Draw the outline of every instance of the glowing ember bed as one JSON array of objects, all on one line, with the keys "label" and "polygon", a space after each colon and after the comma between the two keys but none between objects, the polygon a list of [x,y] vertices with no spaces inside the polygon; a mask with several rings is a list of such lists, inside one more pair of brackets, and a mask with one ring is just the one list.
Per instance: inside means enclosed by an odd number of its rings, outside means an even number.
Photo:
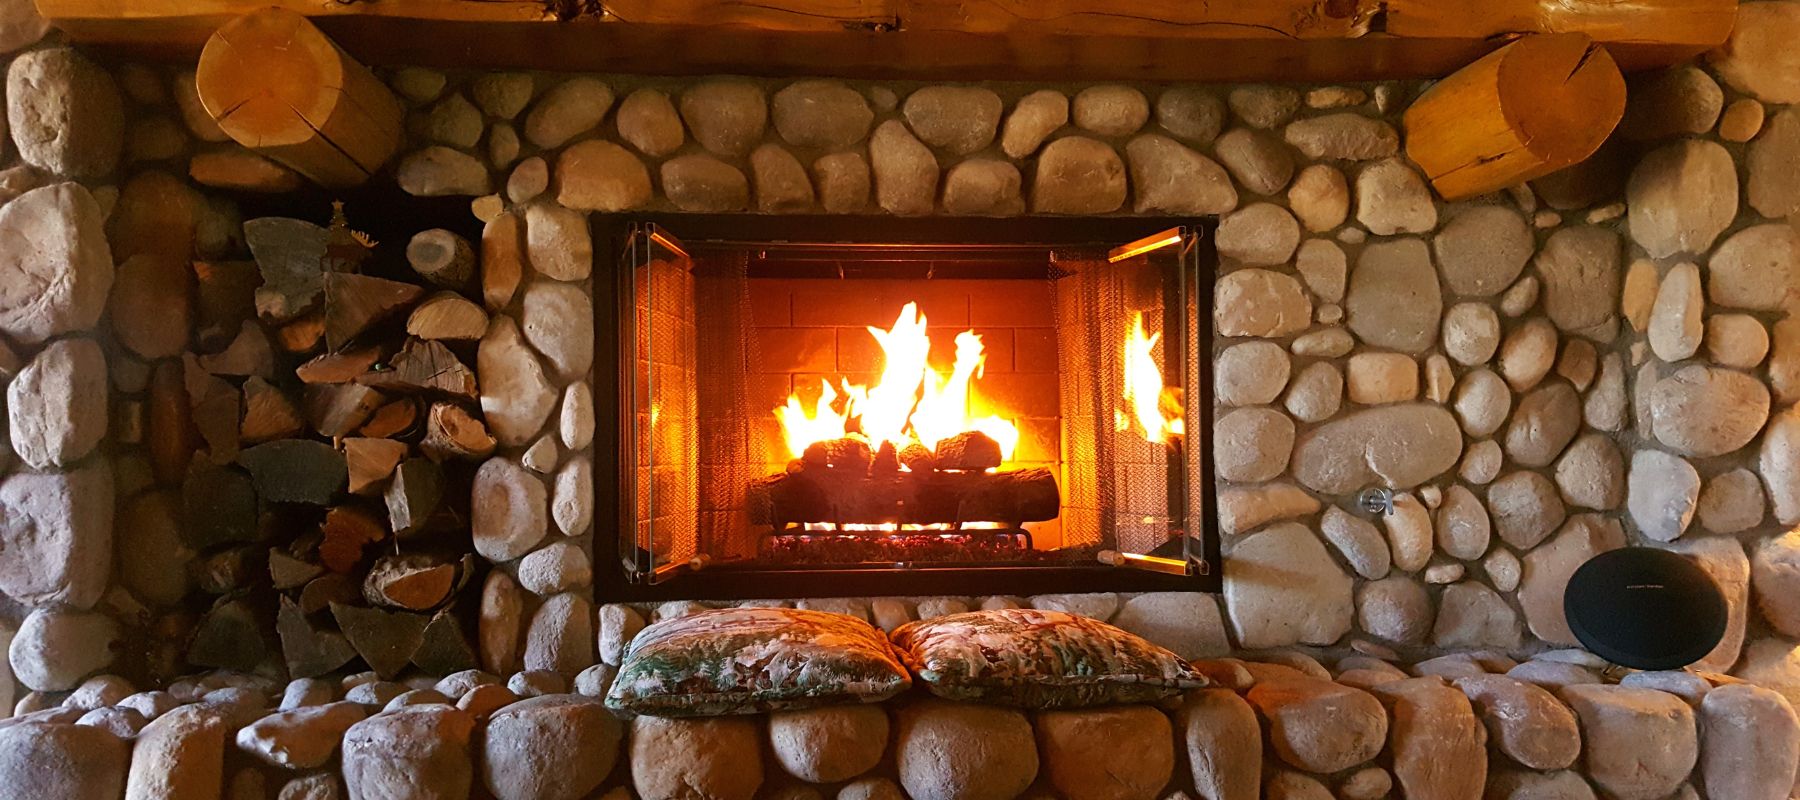
[{"label": "glowing ember bed", "polygon": [[736,597],[1210,588],[1218,579],[1205,453],[1194,433],[1209,429],[1204,379],[1210,364],[1211,249],[1196,227],[1090,220],[943,221],[754,219],[722,232],[713,218],[677,218],[623,230],[617,304],[621,369],[618,483],[620,530],[615,556],[620,597]]}]

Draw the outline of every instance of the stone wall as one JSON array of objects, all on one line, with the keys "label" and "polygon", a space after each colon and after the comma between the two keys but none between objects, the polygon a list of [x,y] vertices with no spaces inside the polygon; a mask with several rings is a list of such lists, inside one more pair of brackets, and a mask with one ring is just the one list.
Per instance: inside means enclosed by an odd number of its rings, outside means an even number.
[{"label": "stone wall", "polygon": [[[338,771],[361,793],[407,769],[477,784],[502,773],[498,794],[543,778],[479,753],[512,735],[536,748],[547,729],[579,730],[578,753],[621,753],[618,768],[553,778],[662,796],[659,773],[720,774],[714,797],[813,793],[782,774],[857,798],[893,795],[893,783],[843,784],[872,768],[917,797],[957,797],[955,770],[1075,797],[1088,796],[1081,767],[1139,757],[1175,776],[1106,796],[1156,797],[1247,778],[1267,728],[1268,796],[1359,798],[1467,779],[1436,767],[1484,754],[1488,789],[1504,797],[1664,796],[1777,797],[1795,750],[1791,701],[1800,701],[1800,534],[1800,377],[1800,237],[1786,221],[1800,206],[1800,74],[1778,57],[1800,34],[1800,2],[1751,3],[1734,43],[1695,64],[1635,77],[1625,125],[1588,163],[1490,197],[1441,204],[1405,158],[1397,120],[1421,84],[1303,87],[924,85],[895,82],[440,73],[408,68],[385,74],[410,107],[410,141],[389,179],[415,195],[467,197],[485,243],[478,295],[495,321],[477,346],[481,420],[500,442],[497,457],[473,471],[470,585],[451,600],[487,674],[296,681],[283,706],[351,703],[256,723],[286,677],[279,648],[225,655],[247,672],[197,674],[196,641],[272,640],[267,565],[252,505],[249,542],[195,527],[189,461],[223,467],[255,445],[231,422],[255,401],[261,349],[282,345],[276,327],[263,331],[226,265],[248,258],[237,203],[299,188],[296,174],[229,144],[198,106],[184,65],[101,64],[59,44],[30,18],[0,27],[11,143],[0,184],[0,382],[6,383],[7,443],[0,453],[0,573],[10,657],[0,691],[35,722],[0,731],[0,774],[57,796],[116,795],[108,781],[231,780],[234,796],[332,796]],[[854,724],[862,739],[830,745],[878,753],[878,766],[828,779],[795,753],[817,723],[801,718],[620,725],[567,698],[495,711],[524,695],[598,692],[642,623],[698,606],[591,608],[591,403],[583,288],[595,266],[587,216],[636,211],[1218,216],[1214,433],[1226,568],[1224,593],[802,600],[800,604],[864,615],[884,627],[972,607],[1031,603],[1107,619],[1194,658],[1250,655],[1252,663],[1211,662],[1227,690],[1187,698],[1180,709],[1024,715],[911,701]],[[1562,585],[1586,557],[1627,543],[1669,548],[1698,559],[1724,586],[1733,612],[1726,640],[1691,673],[1628,676],[1616,687],[1567,689],[1602,678],[1560,617]],[[910,747],[976,752],[988,737],[1014,737],[1032,765],[978,758],[925,775],[906,766]],[[1563,735],[1536,755],[1505,722],[1515,707]],[[1367,692],[1401,664],[1450,652],[1412,672],[1458,676],[1457,693],[1430,679]],[[1374,484],[1397,489],[1393,514],[1369,518],[1351,500]],[[1299,744],[1328,712],[1339,750],[1322,759]],[[362,715],[382,707],[458,699],[461,710]],[[69,774],[41,767],[74,752],[105,766]],[[1706,691],[1731,674],[1772,690]],[[697,761],[655,764],[673,740]],[[343,738],[343,755],[289,749]],[[1734,747],[1743,725],[1769,747]],[[748,782],[750,752],[768,780]]]}]

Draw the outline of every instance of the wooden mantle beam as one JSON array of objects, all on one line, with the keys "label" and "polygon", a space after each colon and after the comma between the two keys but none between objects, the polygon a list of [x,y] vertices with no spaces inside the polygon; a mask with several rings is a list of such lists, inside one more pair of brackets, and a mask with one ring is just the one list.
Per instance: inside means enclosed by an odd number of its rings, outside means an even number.
[{"label": "wooden mantle beam", "polygon": [[192,58],[216,28],[242,14],[273,5],[304,14],[356,59],[370,64],[530,68],[658,74],[816,74],[893,79],[1329,81],[1442,76],[1523,34],[1581,32],[1607,48],[1627,71],[1678,62],[1723,42],[1734,23],[1736,0],[1209,0],[579,0],[36,0],[42,14],[80,43],[109,46],[137,57]]}]

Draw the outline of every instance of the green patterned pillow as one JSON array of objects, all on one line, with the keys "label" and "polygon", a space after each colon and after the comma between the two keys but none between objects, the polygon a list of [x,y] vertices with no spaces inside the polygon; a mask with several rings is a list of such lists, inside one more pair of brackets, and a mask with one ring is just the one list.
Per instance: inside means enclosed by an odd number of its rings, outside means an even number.
[{"label": "green patterned pillow", "polygon": [[950,615],[908,624],[891,634],[903,658],[933,694],[946,698],[1043,709],[1148,702],[1209,685],[1207,679],[1173,653],[1112,625],[1063,612],[1031,609],[1002,609]]},{"label": "green patterned pillow", "polygon": [[638,714],[677,717],[732,715],[837,704],[881,702],[909,688],[912,680],[883,634],[863,620],[845,615],[811,610],[748,607],[712,610],[658,622],[643,629],[632,641],[605,701],[610,709]]}]

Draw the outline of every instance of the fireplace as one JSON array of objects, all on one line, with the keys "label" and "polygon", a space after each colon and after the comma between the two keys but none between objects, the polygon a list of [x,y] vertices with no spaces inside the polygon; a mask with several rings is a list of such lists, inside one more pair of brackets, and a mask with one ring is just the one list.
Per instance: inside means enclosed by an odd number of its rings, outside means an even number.
[{"label": "fireplace", "polygon": [[618,331],[618,463],[614,465],[619,522],[616,551],[595,542],[600,570],[617,569],[617,580],[597,582],[627,597],[778,597],[987,592],[1208,589],[1219,575],[1205,443],[1212,259],[1211,243],[1190,220],[917,220],[673,216],[635,221],[612,233],[621,259],[610,321]]}]

